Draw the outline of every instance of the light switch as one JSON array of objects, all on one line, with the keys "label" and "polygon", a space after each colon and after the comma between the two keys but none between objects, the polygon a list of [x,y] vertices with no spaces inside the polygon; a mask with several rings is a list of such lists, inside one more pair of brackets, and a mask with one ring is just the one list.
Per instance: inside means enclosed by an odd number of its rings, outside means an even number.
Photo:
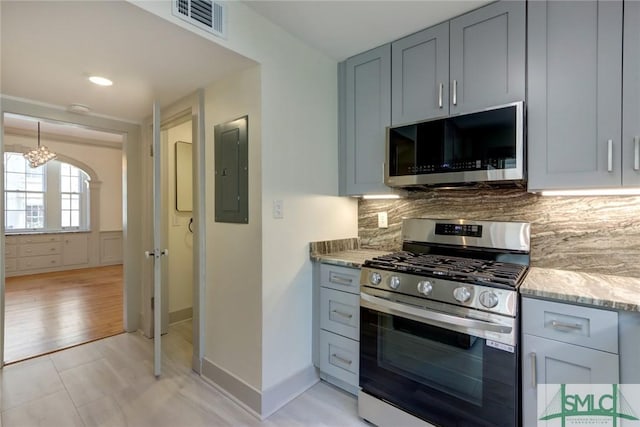
[{"label": "light switch", "polygon": [[384,212],[379,212],[378,215],[378,228],[388,228],[388,216],[386,211]]},{"label": "light switch", "polygon": [[274,200],[273,203],[273,218],[276,219],[281,219],[284,217],[283,214],[283,200]]}]

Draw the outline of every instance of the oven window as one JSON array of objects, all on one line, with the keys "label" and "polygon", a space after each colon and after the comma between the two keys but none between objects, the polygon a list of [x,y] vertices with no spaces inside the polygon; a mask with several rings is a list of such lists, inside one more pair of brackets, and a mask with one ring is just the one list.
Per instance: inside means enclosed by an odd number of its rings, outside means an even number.
[{"label": "oven window", "polygon": [[379,316],[378,363],[380,367],[477,406],[482,406],[483,350],[483,341],[471,336],[422,324],[417,329],[415,323],[399,317]]},{"label": "oven window", "polygon": [[519,409],[519,354],[517,345],[510,351],[491,345],[484,339],[384,313],[361,306],[360,313],[360,345],[359,384],[363,392],[397,407],[435,425],[451,427],[512,427],[518,425]]}]

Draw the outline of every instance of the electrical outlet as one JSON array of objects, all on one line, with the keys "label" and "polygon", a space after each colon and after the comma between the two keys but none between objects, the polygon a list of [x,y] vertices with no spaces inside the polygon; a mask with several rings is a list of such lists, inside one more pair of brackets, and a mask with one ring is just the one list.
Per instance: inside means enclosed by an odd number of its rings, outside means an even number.
[{"label": "electrical outlet", "polygon": [[276,219],[283,219],[284,215],[283,208],[283,200],[274,200],[273,203],[273,218]]},{"label": "electrical outlet", "polygon": [[378,215],[378,228],[388,228],[388,216],[386,211],[384,212],[379,212]]}]

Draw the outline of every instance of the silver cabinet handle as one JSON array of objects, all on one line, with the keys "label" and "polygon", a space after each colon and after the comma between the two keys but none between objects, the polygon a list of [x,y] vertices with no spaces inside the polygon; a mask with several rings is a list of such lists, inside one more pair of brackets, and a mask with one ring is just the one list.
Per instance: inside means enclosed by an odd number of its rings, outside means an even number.
[{"label": "silver cabinet handle", "polygon": [[531,385],[534,390],[537,386],[537,382],[536,361],[536,355],[535,351],[530,353],[531,365],[531,374],[532,378],[531,379]]},{"label": "silver cabinet handle", "polygon": [[348,286],[352,284],[353,280],[352,278],[341,276],[337,274],[333,273],[330,276],[329,281],[337,284],[344,285]]},{"label": "silver cabinet handle", "polygon": [[634,139],[634,170],[638,171],[639,169],[640,171],[640,136],[635,136]]},{"label": "silver cabinet handle", "polygon": [[552,327],[560,329],[566,329],[581,330],[583,325],[579,324],[574,324],[562,322],[554,320],[552,320],[551,323]]},{"label": "silver cabinet handle", "polygon": [[439,84],[439,88],[438,105],[441,110],[443,107],[443,96],[444,84],[442,83]]},{"label": "silver cabinet handle", "polygon": [[607,168],[608,172],[612,172],[613,170],[613,140],[611,139],[610,138],[607,142],[608,157],[607,158]]},{"label": "silver cabinet handle", "polygon": [[453,105],[457,105],[457,80],[454,79],[452,82],[452,101]]},{"label": "silver cabinet handle", "polygon": [[341,357],[334,353],[333,355],[332,353],[332,357],[340,362],[344,364],[350,365],[352,364],[352,360],[344,359],[346,358]]},{"label": "silver cabinet handle", "polygon": [[332,313],[334,313],[342,317],[349,319],[353,318],[353,315],[348,313],[346,313],[336,310],[332,310]]}]

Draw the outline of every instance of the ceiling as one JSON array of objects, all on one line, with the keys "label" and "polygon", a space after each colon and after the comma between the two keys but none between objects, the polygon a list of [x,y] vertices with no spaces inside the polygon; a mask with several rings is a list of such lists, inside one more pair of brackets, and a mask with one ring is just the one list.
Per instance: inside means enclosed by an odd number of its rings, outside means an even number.
[{"label": "ceiling", "polygon": [[[68,108],[72,104],[86,105],[94,114],[138,123],[150,115],[152,102],[156,99],[163,107],[237,70],[253,66],[254,62],[124,1],[38,1],[0,0],[1,94]],[[484,4],[488,0],[466,1],[451,0],[447,1],[246,1],[249,6],[290,33],[334,59],[340,60],[455,16]],[[97,74],[113,79],[112,87],[99,87],[89,82],[87,76]],[[30,130],[34,128],[34,122],[14,117],[6,125]],[[62,129],[54,129],[43,122],[43,132],[61,133]],[[76,127],[71,131],[77,135],[83,129]]]},{"label": "ceiling", "polygon": [[344,0],[315,1],[311,0],[284,1],[254,0],[244,2],[256,11],[303,41],[339,61],[449,19],[488,3],[493,0],[416,0],[410,1],[395,0],[380,1],[358,0],[354,1]]},{"label": "ceiling", "polygon": [[[120,1],[13,1],[1,0],[1,92],[6,95],[33,100],[66,108],[72,104],[88,105],[92,113],[138,123],[150,115],[154,99],[166,106],[236,70],[246,68],[256,63],[126,2]],[[115,83],[110,87],[100,87],[89,82],[88,77],[91,73],[111,78]]]}]

